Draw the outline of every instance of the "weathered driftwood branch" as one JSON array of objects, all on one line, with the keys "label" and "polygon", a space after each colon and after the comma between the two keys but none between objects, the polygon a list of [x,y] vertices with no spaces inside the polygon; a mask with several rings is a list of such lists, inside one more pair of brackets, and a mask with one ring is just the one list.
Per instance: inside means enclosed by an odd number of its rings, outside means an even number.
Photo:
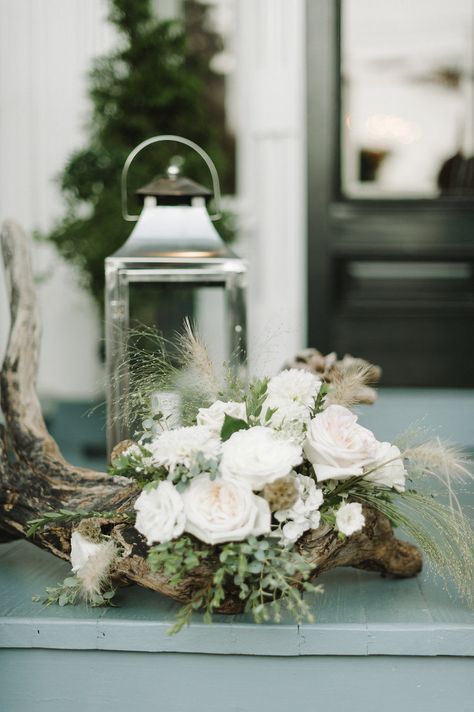
[{"label": "weathered driftwood branch", "polygon": [[[64,460],[55,442],[46,429],[35,388],[40,337],[39,319],[30,261],[28,240],[20,228],[12,222],[4,224],[1,240],[11,320],[7,347],[0,379],[2,410],[5,422],[0,439],[0,540],[24,537],[28,528],[27,522],[42,515],[45,511],[65,508],[73,510],[120,511],[130,508],[138,490],[127,481],[111,478],[105,474],[72,466]],[[390,523],[384,516],[369,508],[365,509],[367,523],[362,533],[342,541],[326,526],[311,532],[302,540],[301,545],[314,562],[315,575],[337,566],[351,566],[401,577],[414,576],[421,568],[421,557],[415,546],[395,539]],[[177,588],[172,588],[166,578],[150,571],[146,562],[146,548],[140,536],[132,526],[101,520],[101,527],[122,545],[125,554],[116,565],[114,573],[124,581],[134,582],[185,602],[210,577],[212,565],[202,568]],[[70,549],[70,526],[51,526],[35,535],[34,544],[68,560]],[[233,613],[241,610],[242,602],[230,594],[222,607],[222,612]]]}]

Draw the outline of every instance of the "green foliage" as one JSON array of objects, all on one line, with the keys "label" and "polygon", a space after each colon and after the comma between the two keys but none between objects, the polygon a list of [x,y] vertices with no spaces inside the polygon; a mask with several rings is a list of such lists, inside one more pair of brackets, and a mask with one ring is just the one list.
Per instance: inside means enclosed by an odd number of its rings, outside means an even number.
[{"label": "green foliage", "polygon": [[126,477],[135,481],[142,488],[148,484],[159,480],[166,479],[167,473],[165,469],[156,467],[152,462],[151,458],[151,454],[146,447],[140,444],[136,444],[113,459],[113,461],[108,471],[110,475]]},{"label": "green foliage", "polygon": [[244,420],[231,416],[226,413],[221,431],[220,437],[223,442],[227,441],[234,433],[244,429],[245,430],[249,428],[248,423]]},{"label": "green foliage", "polygon": [[[89,76],[92,111],[88,124],[88,144],[72,154],[59,178],[59,184],[67,206],[66,216],[45,239],[54,244],[62,256],[79,267],[85,284],[91,291],[98,305],[103,305],[104,258],[117,250],[130,234],[130,223],[123,222],[120,201],[120,173],[127,155],[134,146],[150,136],[168,133],[182,135],[195,141],[208,151],[216,164],[225,191],[233,190],[233,139],[226,129],[224,107],[222,100],[224,78],[211,70],[211,60],[222,48],[221,38],[208,27],[208,8],[198,2],[185,0],[183,20],[161,21],[154,16],[151,0],[110,0],[109,18],[121,36],[120,44],[109,55],[96,59]],[[156,175],[158,166],[165,168],[176,151],[176,144],[145,150],[130,174],[130,193]],[[191,177],[207,185],[209,180],[206,168],[197,156],[186,150],[184,171]],[[224,239],[232,235],[232,226],[220,222]]]},{"label": "green foliage", "polygon": [[243,542],[231,542],[218,547],[209,548],[189,537],[183,537],[178,540],[152,547],[149,552],[148,562],[152,570],[161,572],[170,578],[171,585],[176,586],[200,566],[207,563],[214,571],[212,579],[202,588],[196,591],[191,601],[178,611],[176,623],[168,632],[174,634],[190,623],[194,611],[203,610],[205,622],[211,623],[213,612],[222,605],[229,587],[235,589],[239,598],[245,602],[245,611],[251,613],[257,623],[270,620],[280,623],[284,607],[298,623],[304,620],[312,622],[314,618],[310,607],[303,597],[304,592],[321,593],[323,588],[308,581],[313,567],[296,551],[284,548],[271,539],[251,537]]},{"label": "green foliage", "polygon": [[39,518],[27,521],[29,527],[26,533],[27,537],[32,537],[39,531],[49,526],[71,524],[86,519],[94,518],[109,519],[119,522],[124,521],[130,521],[134,514],[126,512],[100,511],[102,512],[81,510],[74,511],[65,509],[61,509],[57,511],[46,512]]},{"label": "green foliage", "polygon": [[183,536],[178,539],[151,547],[148,554],[148,563],[151,570],[164,573],[170,580],[170,585],[175,586],[190,572],[197,568],[211,553],[211,549],[197,540],[188,536]]},{"label": "green foliage", "polygon": [[320,387],[312,409],[312,417],[318,414],[324,407],[327,394],[330,392],[330,387],[328,383],[322,382]]},{"label": "green foliage", "polygon": [[[84,597],[82,584],[77,576],[71,575],[64,579],[63,583],[59,583],[54,587],[46,587],[44,596],[32,596],[33,602],[41,602],[46,606],[57,604],[62,607],[66,605],[74,605],[81,601]],[[109,589],[95,594],[87,599],[88,604],[93,607],[110,606],[116,593],[116,589]]]},{"label": "green foliage", "polygon": [[250,382],[245,398],[246,408],[248,421],[251,425],[259,423],[264,403],[267,396],[267,390],[269,378],[259,379],[255,378]]},{"label": "green foliage", "polygon": [[179,465],[167,474],[167,479],[173,483],[181,493],[189,482],[199,475],[203,473],[209,474],[212,480],[217,477],[218,469],[218,461],[207,459],[199,452],[190,467],[183,465]]},{"label": "green foliage", "polygon": [[178,465],[170,472],[164,467],[158,467],[152,462],[150,452],[142,445],[137,445],[129,452],[123,453],[115,459],[109,469],[109,474],[126,477],[135,481],[143,489],[155,488],[160,481],[167,480],[171,482],[177,487],[178,491],[182,491],[191,480],[202,473],[208,473],[213,479],[217,474],[218,464],[217,460],[207,460],[201,453],[197,453],[195,460],[190,466]]}]

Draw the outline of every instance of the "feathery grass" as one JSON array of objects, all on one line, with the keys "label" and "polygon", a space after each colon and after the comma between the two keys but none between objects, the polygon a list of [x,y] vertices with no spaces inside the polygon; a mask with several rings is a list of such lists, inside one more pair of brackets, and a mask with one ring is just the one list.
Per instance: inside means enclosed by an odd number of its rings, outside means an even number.
[{"label": "feathery grass", "polygon": [[348,367],[344,369],[335,369],[331,374],[331,381],[327,401],[328,403],[341,405],[349,408],[360,403],[360,395],[361,389],[370,384],[373,379],[373,366],[368,363],[360,362],[356,361]]}]

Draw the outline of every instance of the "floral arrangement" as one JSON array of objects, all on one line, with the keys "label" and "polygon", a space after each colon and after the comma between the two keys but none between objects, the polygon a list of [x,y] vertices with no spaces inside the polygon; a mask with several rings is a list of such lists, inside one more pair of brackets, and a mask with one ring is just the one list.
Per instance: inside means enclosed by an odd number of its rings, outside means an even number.
[{"label": "floral arrangement", "polygon": [[[314,598],[310,594],[321,594],[322,587],[313,583],[314,568],[305,551],[314,531],[335,532],[341,542],[364,533],[366,507],[375,508],[407,532],[430,557],[437,570],[452,576],[466,598],[472,597],[473,532],[458,503],[452,482],[469,476],[463,455],[436,439],[420,443],[418,433],[403,437],[396,444],[379,441],[351,409],[354,397],[366,380],[368,371],[360,364],[329,384],[310,371],[290,368],[270,378],[254,379],[247,388],[229,377],[220,382],[213,372],[203,346],[188,327],[186,342],[188,378],[183,380],[181,368],[181,425],[175,426],[176,417],[149,411],[150,396],[158,386],[150,376],[150,355],[142,356],[147,370],[141,372],[135,406],[147,404],[140,421],[143,426],[135,439],[118,444],[112,453],[111,476],[128,478],[137,485],[136,497],[129,507],[112,513],[55,511],[31,523],[31,535],[43,526],[66,521],[76,525],[71,538],[72,575],[56,588],[48,589],[46,601],[64,604],[86,599],[95,606],[110,603],[114,595],[113,578],[114,565],[125,553],[118,543],[102,533],[99,522],[105,518],[133,525],[146,551],[149,569],[166,577],[171,588],[192,579],[193,585],[189,601],[181,607],[173,633],[189,622],[194,610],[204,610],[206,622],[221,609],[230,591],[258,621],[281,619],[283,606],[299,621],[313,619]],[[447,504],[422,489],[428,474],[443,483],[449,497]],[[163,368],[158,374],[163,389]]]}]

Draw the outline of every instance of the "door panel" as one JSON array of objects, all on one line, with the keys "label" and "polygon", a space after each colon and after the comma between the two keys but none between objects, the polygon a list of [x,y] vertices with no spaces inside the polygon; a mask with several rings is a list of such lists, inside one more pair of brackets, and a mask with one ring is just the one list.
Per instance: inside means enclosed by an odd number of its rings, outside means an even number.
[{"label": "door panel", "polygon": [[360,0],[308,0],[308,186],[309,342],[324,350],[356,353],[382,365],[385,385],[474,386],[474,121],[474,43],[473,38],[474,0],[423,0],[419,3]]}]

